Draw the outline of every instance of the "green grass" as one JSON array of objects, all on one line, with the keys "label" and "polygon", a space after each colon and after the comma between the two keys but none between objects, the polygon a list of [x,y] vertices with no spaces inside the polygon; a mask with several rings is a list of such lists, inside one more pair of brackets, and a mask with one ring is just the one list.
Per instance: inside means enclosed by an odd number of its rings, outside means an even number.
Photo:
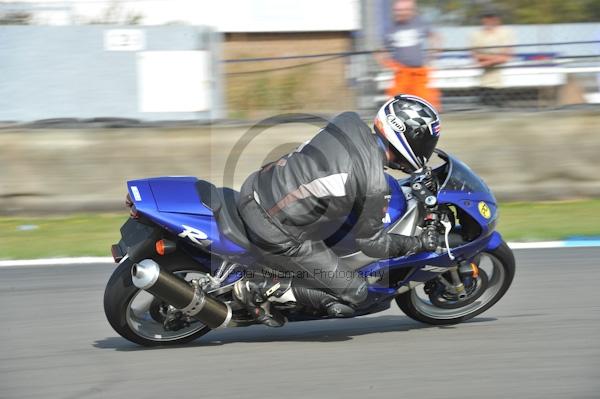
[{"label": "green grass", "polygon": [[[118,214],[82,214],[60,217],[36,217],[18,218],[6,217],[0,218],[0,259],[31,259],[43,257],[82,256],[110,256],[110,246],[121,238],[119,229],[129,215],[125,212]],[[18,226],[27,226],[25,225],[38,226],[32,230],[20,230]]]},{"label": "green grass", "polygon": [[[60,217],[22,217],[16,218],[8,217],[0,218],[0,259],[28,259],[44,257],[83,256],[110,256],[110,245],[117,242],[120,238],[119,229],[128,216],[125,212],[117,214],[82,214]],[[509,203],[501,204],[499,230],[508,241],[556,240],[576,236],[600,236],[600,200],[530,203]],[[24,230],[19,226],[38,226],[34,229]]]},{"label": "green grass", "polygon": [[564,239],[574,236],[600,236],[600,200],[587,200],[585,201],[545,202],[531,203],[511,203],[501,204],[498,229],[508,240],[515,241],[554,240]]}]

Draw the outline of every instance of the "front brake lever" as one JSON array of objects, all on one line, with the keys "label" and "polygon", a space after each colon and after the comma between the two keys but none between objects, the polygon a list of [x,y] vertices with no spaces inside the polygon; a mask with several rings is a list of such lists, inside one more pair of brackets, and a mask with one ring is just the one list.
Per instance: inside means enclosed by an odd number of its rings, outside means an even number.
[{"label": "front brake lever", "polygon": [[452,225],[449,221],[444,219],[439,222],[444,226],[445,230],[444,236],[445,238],[445,243],[448,255],[449,256],[450,260],[454,260],[455,258],[451,251],[449,243],[449,236],[450,230],[451,232]]}]

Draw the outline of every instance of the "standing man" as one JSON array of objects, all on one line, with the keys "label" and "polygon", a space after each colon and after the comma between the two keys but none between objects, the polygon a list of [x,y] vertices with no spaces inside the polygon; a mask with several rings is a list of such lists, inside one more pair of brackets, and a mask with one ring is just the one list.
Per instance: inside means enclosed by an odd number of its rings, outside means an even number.
[{"label": "standing man", "polygon": [[438,109],[440,108],[440,91],[430,86],[430,69],[427,65],[430,60],[426,48],[428,43],[432,48],[440,48],[440,39],[431,29],[428,23],[418,15],[415,0],[394,0],[392,8],[393,21],[384,31],[384,44],[388,52],[379,54],[377,58],[379,63],[394,72],[394,81],[392,86],[388,89],[386,94],[391,97],[401,94],[410,94],[424,98]]},{"label": "standing man", "polygon": [[487,6],[483,11],[481,15],[481,20],[482,28],[474,32],[471,38],[472,54],[478,65],[484,70],[481,80],[481,102],[486,105],[495,105],[500,106],[503,102],[499,89],[502,88],[502,78],[500,66],[511,60],[513,56],[513,49],[510,47],[493,47],[496,46],[512,46],[515,42],[514,33],[510,28],[503,26],[498,10],[491,6]]}]

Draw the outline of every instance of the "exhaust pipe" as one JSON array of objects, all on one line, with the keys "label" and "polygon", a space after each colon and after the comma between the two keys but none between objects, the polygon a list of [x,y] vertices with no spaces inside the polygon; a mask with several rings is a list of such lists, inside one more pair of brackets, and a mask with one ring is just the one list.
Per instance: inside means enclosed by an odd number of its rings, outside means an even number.
[{"label": "exhaust pipe", "polygon": [[138,288],[146,291],[176,308],[184,314],[196,318],[212,329],[222,327],[226,327],[230,324],[232,316],[232,310],[227,304],[207,295],[201,290],[189,284],[169,272],[162,270],[158,264],[150,259],[145,259],[133,265],[131,269],[132,280],[134,285]]}]

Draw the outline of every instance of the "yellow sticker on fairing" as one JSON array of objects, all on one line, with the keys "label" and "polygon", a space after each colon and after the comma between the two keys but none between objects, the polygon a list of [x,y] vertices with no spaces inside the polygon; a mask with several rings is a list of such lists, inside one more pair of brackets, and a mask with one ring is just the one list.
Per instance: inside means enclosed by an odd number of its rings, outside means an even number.
[{"label": "yellow sticker on fairing", "polygon": [[478,208],[480,213],[484,218],[489,219],[491,218],[491,210],[487,204],[485,202],[481,201],[480,203],[479,201]]}]

